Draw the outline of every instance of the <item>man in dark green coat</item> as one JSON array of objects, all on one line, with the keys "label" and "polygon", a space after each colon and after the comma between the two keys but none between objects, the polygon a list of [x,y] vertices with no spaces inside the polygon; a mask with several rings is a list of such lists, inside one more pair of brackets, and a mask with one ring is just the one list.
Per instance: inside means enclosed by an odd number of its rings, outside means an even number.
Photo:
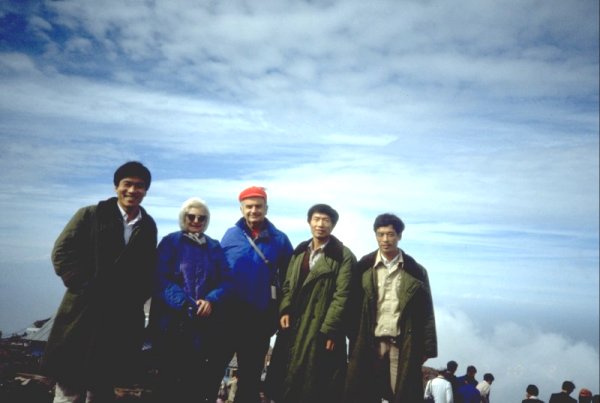
[{"label": "man in dark green coat", "polygon": [[47,373],[57,380],[55,402],[82,402],[86,401],[105,402],[114,400],[114,385],[119,382],[127,382],[135,371],[136,356],[141,352],[145,319],[143,305],[151,294],[156,264],[156,251],[157,229],[154,221],[140,205],[150,185],[151,179],[149,170],[139,162],[128,162],[117,169],[114,175],[114,183],[117,196],[79,210],[72,218],[56,240],[52,254],[53,267],[67,288],[55,318],[42,364]]},{"label": "man in dark green coat", "polygon": [[351,335],[351,354],[345,391],[345,403],[379,403],[384,399],[392,403],[410,403],[423,401],[423,386],[422,365],[426,360],[437,356],[437,341],[432,300],[427,271],[397,246],[404,229],[404,223],[394,214],[382,214],[376,218],[374,225],[375,236],[379,246],[378,250],[363,257],[357,264],[357,274],[362,275],[361,282],[352,292],[350,318],[354,318]]},{"label": "man in dark green coat", "polygon": [[338,213],[328,205],[318,204],[309,209],[307,218],[312,234],[312,239],[299,244],[292,256],[283,286],[280,307],[280,331],[277,338],[267,378],[268,390],[277,403],[336,403],[341,401],[347,362],[345,325],[344,321],[351,284],[351,278],[356,260],[352,252],[331,234],[338,220]]}]

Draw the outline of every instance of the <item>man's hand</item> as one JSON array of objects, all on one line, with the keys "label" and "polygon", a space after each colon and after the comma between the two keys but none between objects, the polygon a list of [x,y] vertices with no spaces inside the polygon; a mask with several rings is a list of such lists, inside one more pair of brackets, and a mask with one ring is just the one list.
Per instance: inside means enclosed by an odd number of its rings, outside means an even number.
[{"label": "man's hand", "polygon": [[288,329],[290,325],[290,318],[289,314],[284,314],[286,315],[282,315],[280,319],[280,325],[282,329]]},{"label": "man's hand", "polygon": [[212,312],[212,306],[210,302],[205,300],[200,299],[196,301],[196,304],[198,308],[196,314],[196,316],[201,317],[209,317]]},{"label": "man's hand", "polygon": [[335,347],[335,341],[331,339],[328,339],[327,338],[325,347],[327,351],[333,351]]}]

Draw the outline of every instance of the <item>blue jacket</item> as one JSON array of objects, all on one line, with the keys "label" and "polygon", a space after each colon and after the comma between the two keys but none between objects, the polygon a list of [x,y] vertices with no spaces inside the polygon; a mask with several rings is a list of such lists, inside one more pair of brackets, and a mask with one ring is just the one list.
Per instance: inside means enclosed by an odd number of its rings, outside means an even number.
[{"label": "blue jacket", "polygon": [[248,304],[254,308],[263,311],[267,310],[271,296],[271,285],[276,284],[279,289],[285,277],[285,272],[291,256],[293,248],[287,236],[279,230],[266,218],[263,230],[254,241],[270,263],[271,267],[267,265],[254,249],[244,234],[250,235],[250,230],[245,222],[245,218],[241,218],[235,225],[227,230],[223,237],[221,242],[228,264],[232,271],[233,291],[239,302],[243,304]]},{"label": "blue jacket", "polygon": [[231,292],[231,286],[230,271],[219,242],[205,235],[206,244],[200,245],[185,236],[181,230],[167,235],[161,241],[158,247],[158,265],[156,287],[154,296],[158,301],[153,304],[154,313],[150,316],[156,320],[161,331],[166,331],[168,327],[183,310],[194,305],[196,300],[201,299],[209,301],[213,306],[213,314],[218,314],[218,309],[225,303]]}]

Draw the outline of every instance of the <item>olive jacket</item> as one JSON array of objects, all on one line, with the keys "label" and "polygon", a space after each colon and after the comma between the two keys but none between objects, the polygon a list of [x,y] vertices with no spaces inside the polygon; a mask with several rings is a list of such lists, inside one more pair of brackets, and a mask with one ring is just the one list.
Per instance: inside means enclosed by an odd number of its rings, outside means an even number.
[{"label": "olive jacket", "polygon": [[[301,285],[299,281],[302,262],[310,241],[302,242],[295,250],[291,259],[283,287],[280,314],[290,314],[290,329],[279,331],[274,349],[272,361],[267,378],[267,385],[275,386],[268,391],[276,401],[285,403],[326,402],[334,403],[341,401],[347,362],[345,326],[344,319],[351,286],[351,279],[356,261],[352,252],[335,237],[331,237],[324,250],[324,255],[315,264]],[[327,351],[325,347],[327,338],[335,341],[334,351]]]},{"label": "olive jacket", "polygon": [[[437,340],[432,299],[427,271],[410,256],[401,251],[403,255],[404,266],[401,282],[398,292],[400,311],[399,323],[400,333],[397,342],[400,350],[399,355],[400,359],[397,371],[395,394],[391,403],[418,402],[422,401],[424,392],[422,371],[423,357],[432,358],[437,356]],[[356,288],[353,294],[352,307],[349,317],[354,318],[354,327],[355,333],[350,335],[352,348],[345,388],[345,403],[362,403],[381,402],[381,396],[377,388],[378,383],[375,377],[376,343],[374,333],[377,309],[377,288],[375,283],[373,266],[378,252],[376,251],[363,257],[357,264],[357,275],[362,273],[361,286]]]},{"label": "olive jacket", "polygon": [[154,220],[142,209],[142,219],[137,223],[127,245],[124,240],[123,219],[114,197],[94,205],[82,208],[74,215],[56,240],[52,254],[52,260],[56,274],[60,276],[67,288],[55,318],[43,359],[43,367],[46,373],[69,385],[93,386],[99,382],[110,383],[126,381],[126,377],[134,374],[141,350],[145,320],[144,303],[151,295],[156,266],[156,252],[157,230]]}]

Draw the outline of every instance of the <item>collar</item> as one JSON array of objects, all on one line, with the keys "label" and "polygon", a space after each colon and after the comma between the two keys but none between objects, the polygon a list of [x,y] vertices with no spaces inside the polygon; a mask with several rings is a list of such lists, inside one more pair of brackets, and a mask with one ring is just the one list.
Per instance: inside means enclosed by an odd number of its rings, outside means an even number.
[{"label": "collar", "polygon": [[313,252],[317,253],[320,252],[324,252],[325,247],[330,243],[331,239],[332,238],[329,238],[326,243],[325,243],[318,248],[317,249],[313,249],[312,242],[312,240],[308,242],[308,251],[312,253]]},{"label": "collar", "polygon": [[393,269],[395,266],[402,267],[404,262],[401,251],[399,251],[398,255],[389,261],[379,250],[376,255],[375,261],[373,267],[377,267],[381,264],[389,270]]},{"label": "collar", "polygon": [[128,215],[126,211],[122,208],[118,202],[117,201],[117,206],[121,214],[124,223],[128,225],[132,225],[138,222],[142,217],[141,208],[139,208],[137,216],[132,220],[128,222]]},{"label": "collar", "polygon": [[199,245],[203,245],[207,242],[205,237],[203,233],[201,234],[185,232],[184,231],[183,236],[186,237]]}]

